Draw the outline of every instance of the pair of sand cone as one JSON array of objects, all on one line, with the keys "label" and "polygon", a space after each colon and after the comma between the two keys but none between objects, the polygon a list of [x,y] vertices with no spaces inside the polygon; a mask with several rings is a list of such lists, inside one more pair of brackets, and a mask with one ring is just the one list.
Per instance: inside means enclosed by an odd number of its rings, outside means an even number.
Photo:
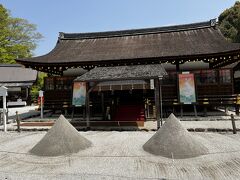
[{"label": "pair of sand cone", "polygon": [[[182,126],[179,120],[172,114],[171,114],[161,128],[143,145],[143,149],[149,153],[175,159],[184,158],[189,158],[198,156],[203,155],[207,153],[207,148]],[[92,143],[87,139],[80,135],[78,131],[67,121],[63,115],[61,115],[52,128],[48,132],[30,151],[30,153],[39,156],[57,156],[75,153],[90,147]]]}]

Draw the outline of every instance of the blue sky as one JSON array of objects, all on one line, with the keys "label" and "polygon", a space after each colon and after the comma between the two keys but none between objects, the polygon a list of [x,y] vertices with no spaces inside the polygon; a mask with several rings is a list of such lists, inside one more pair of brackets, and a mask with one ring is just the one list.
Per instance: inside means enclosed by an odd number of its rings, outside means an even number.
[{"label": "blue sky", "polygon": [[38,43],[37,49],[34,52],[36,56],[42,55],[47,53],[54,48],[59,32],[90,32],[116,30],[153,27],[197,22],[209,20],[213,18],[217,18],[222,11],[234,5],[236,0],[172,0],[163,1],[159,0],[79,0],[40,0],[36,1],[32,0],[0,0],[0,3],[4,5],[4,7],[10,10],[13,17],[18,17],[26,19],[31,23],[36,24],[39,32],[45,37]]}]

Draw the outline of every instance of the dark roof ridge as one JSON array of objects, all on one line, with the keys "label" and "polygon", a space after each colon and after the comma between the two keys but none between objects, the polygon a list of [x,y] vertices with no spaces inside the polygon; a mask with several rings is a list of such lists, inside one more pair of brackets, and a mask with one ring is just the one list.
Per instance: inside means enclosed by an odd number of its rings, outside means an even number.
[{"label": "dark roof ridge", "polygon": [[206,21],[202,22],[187,24],[177,25],[169,26],[155,27],[151,28],[135,29],[126,30],[112,31],[99,32],[81,33],[68,33],[60,32],[59,35],[59,39],[62,40],[66,40],[87,39],[113,37],[129,36],[138,35],[152,34],[161,33],[165,33],[182,31],[198,29],[206,28],[215,27],[217,23],[216,24],[216,19],[211,19],[210,21]]}]

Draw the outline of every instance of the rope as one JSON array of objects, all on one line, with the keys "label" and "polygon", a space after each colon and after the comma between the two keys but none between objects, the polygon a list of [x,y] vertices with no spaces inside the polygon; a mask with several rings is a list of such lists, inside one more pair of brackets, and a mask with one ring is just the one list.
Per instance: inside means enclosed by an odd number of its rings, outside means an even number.
[{"label": "rope", "polygon": [[[103,155],[104,156],[96,155],[81,155],[71,154],[70,157],[91,158],[91,157],[104,158],[111,158],[115,157],[120,158],[130,158],[147,157],[154,157],[150,155],[123,155],[125,156],[119,155],[105,155],[107,156]],[[240,150],[232,150],[234,151],[211,152],[204,154],[202,155],[209,155],[218,154],[235,153],[240,152]],[[14,154],[27,155],[32,156],[36,156],[28,153],[9,151],[0,150],[0,153]],[[47,157],[67,157],[65,158],[69,157],[69,154],[61,156],[44,156]],[[172,159],[174,158],[174,155],[171,151]],[[177,154],[180,155],[188,155],[186,154]]]}]

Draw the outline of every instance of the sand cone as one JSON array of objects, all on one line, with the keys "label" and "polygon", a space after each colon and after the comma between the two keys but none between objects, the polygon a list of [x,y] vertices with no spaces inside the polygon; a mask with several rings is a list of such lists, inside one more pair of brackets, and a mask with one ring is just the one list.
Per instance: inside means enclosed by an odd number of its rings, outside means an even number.
[{"label": "sand cone", "polygon": [[47,133],[30,151],[30,153],[39,156],[57,156],[69,154],[73,153],[77,153],[79,151],[87,148],[91,146],[91,142],[79,134],[79,132],[67,121],[63,115],[60,115],[60,116],[53,126]]},{"label": "sand cone", "polygon": [[206,154],[209,150],[198,140],[181,125],[180,120],[176,118],[173,114],[171,114],[166,121],[162,127],[143,145],[143,149],[148,152],[157,155],[163,156],[168,158],[181,159],[194,157]]}]

